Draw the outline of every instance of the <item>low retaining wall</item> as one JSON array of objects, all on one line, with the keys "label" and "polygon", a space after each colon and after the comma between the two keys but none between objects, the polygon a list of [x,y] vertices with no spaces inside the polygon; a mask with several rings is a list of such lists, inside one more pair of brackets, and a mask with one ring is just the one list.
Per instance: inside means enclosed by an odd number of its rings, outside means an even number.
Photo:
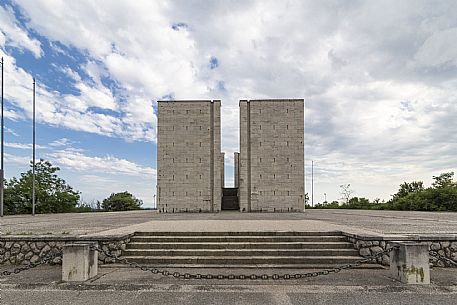
[{"label": "low retaining wall", "polygon": [[[367,257],[381,252],[392,247],[392,242],[399,241],[414,241],[428,244],[430,250],[435,251],[439,254],[444,256],[457,262],[457,235],[418,236],[382,236],[360,235],[345,233],[343,233],[359,252],[362,257]],[[388,254],[385,254],[377,259],[377,263],[387,266],[390,264],[390,258]],[[432,256],[431,257],[431,263],[437,267],[449,267],[448,263],[446,263]]]},{"label": "low retaining wall", "polygon": [[[0,265],[15,265],[33,263],[39,262],[44,257],[50,254],[61,252],[64,244],[76,242],[97,242],[102,249],[116,256],[120,256],[133,234],[126,235],[106,236],[95,237],[73,236],[0,236]],[[381,252],[392,247],[392,242],[399,241],[410,241],[423,242],[429,244],[429,249],[457,262],[457,235],[417,236],[383,236],[361,235],[353,234],[342,232],[359,252],[362,257],[367,257]],[[388,266],[390,262],[390,257],[386,254],[378,258],[377,263]],[[434,266],[443,267],[448,267],[448,264],[431,256],[431,261]],[[106,257],[103,253],[99,253],[99,259],[101,263],[113,263],[113,259]],[[57,264],[61,263],[61,257],[56,257],[53,262]]]},{"label": "low retaining wall", "polygon": [[[50,254],[62,252],[63,245],[68,243],[81,242],[97,242],[102,249],[116,256],[120,256],[133,234],[127,234],[129,235],[95,237],[73,236],[0,236],[0,264],[15,265],[33,263],[39,262],[44,257]],[[113,259],[105,256],[103,253],[99,253],[99,259],[101,263],[112,263]],[[61,257],[56,257],[52,263],[61,264]]]}]

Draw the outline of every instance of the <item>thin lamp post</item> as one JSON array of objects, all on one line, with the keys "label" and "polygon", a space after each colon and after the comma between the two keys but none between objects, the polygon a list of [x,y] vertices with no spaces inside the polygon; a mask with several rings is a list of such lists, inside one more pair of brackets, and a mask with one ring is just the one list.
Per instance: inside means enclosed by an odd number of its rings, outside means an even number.
[{"label": "thin lamp post", "polygon": [[0,217],[4,217],[4,71],[4,61],[2,56],[1,61],[1,96],[1,148],[0,167],[1,165],[0,174],[0,180],[1,178],[0,187]]},{"label": "thin lamp post", "polygon": [[36,215],[35,214],[35,78],[33,78],[33,147],[32,166],[32,216]]},{"label": "thin lamp post", "polygon": [[314,206],[314,162],[312,159],[311,176],[311,204],[313,208]]}]

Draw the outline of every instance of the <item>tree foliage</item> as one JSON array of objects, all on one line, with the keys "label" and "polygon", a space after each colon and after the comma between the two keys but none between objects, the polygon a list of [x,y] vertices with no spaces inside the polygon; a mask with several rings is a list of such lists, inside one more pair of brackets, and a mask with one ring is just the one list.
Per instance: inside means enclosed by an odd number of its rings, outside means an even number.
[{"label": "tree foliage", "polygon": [[401,184],[396,194],[392,195],[392,199],[386,202],[376,199],[370,202],[367,198],[349,197],[353,193],[348,192],[350,185],[348,184],[340,186],[343,199],[346,203],[340,205],[335,201],[331,203],[323,204],[317,204],[314,208],[329,208],[352,209],[372,209],[395,210],[420,211],[457,211],[457,183],[453,180],[454,176],[454,172],[443,173],[438,176],[433,176],[434,181],[430,187],[425,188],[422,181],[405,182]]},{"label": "tree foliage", "polygon": [[350,184],[342,184],[344,185],[340,185],[340,195],[342,196],[341,198],[345,204],[349,204],[349,200],[350,200],[352,195],[354,192],[355,191],[350,188]]},{"label": "tree foliage", "polygon": [[108,211],[119,211],[134,210],[141,209],[141,205],[144,203],[139,199],[138,199],[129,192],[125,191],[120,193],[113,193],[107,198],[102,201],[102,206],[103,210]]},{"label": "tree foliage", "polygon": [[[53,166],[49,161],[41,160],[35,164],[36,181],[35,188],[36,213],[60,213],[73,211],[77,204],[80,198],[80,194],[67,184],[66,181],[58,177],[57,172],[60,170],[59,167]],[[4,203],[6,214],[29,214],[32,210],[32,168],[25,173],[22,173],[19,179],[14,177],[5,183]]]},{"label": "tree foliage", "polygon": [[433,176],[434,181],[431,186],[437,189],[448,187],[455,187],[457,186],[456,182],[453,181],[454,172],[446,172],[448,173],[443,173],[438,176]]},{"label": "tree foliage", "polygon": [[305,193],[304,197],[305,207],[307,205],[309,201],[309,197],[308,193]]},{"label": "tree foliage", "polygon": [[407,182],[402,183],[397,193],[393,195],[393,199],[398,199],[406,196],[411,193],[418,192],[420,192],[424,190],[423,182],[421,181],[414,181],[409,183]]}]

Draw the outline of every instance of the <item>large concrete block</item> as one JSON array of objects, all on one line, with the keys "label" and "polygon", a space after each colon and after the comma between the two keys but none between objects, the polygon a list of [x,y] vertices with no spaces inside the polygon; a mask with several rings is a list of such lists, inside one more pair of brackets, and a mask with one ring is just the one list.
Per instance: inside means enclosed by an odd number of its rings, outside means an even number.
[{"label": "large concrete block", "polygon": [[98,252],[90,248],[93,243],[75,243],[73,244],[68,244],[64,245],[63,249],[62,270],[62,280],[68,282],[76,282],[85,281],[90,279],[96,276],[98,272]]},{"label": "large concrete block", "polygon": [[[304,129],[304,118],[303,113],[304,101],[300,99],[294,100],[260,100],[240,101],[240,148],[239,177],[240,207],[246,211],[304,211],[304,148],[303,144],[304,138],[303,132],[296,132]],[[300,115],[296,115],[297,111]]]},{"label": "large concrete block", "polygon": [[158,142],[157,163],[158,175],[157,179],[158,191],[158,211],[171,213],[180,212],[202,212],[217,211],[220,207],[221,188],[223,183],[220,157],[221,153],[220,144],[220,101],[175,101],[159,102],[158,121]]},{"label": "large concrete block", "polygon": [[429,246],[427,243],[407,242],[398,242],[393,245],[397,247],[390,253],[390,272],[392,277],[406,284],[430,284],[429,250]]}]

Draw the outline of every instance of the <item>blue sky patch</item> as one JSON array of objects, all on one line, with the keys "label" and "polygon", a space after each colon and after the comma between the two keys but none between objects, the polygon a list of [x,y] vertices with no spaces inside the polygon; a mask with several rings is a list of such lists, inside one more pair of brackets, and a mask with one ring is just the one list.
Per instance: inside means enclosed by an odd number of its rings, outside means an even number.
[{"label": "blue sky patch", "polygon": [[209,63],[210,69],[214,69],[218,67],[219,65],[219,61],[216,57],[212,56],[210,59]]},{"label": "blue sky patch", "polygon": [[178,31],[182,29],[184,30],[188,29],[188,25],[186,23],[180,22],[178,23],[173,23],[171,27],[172,27],[173,30]]}]

